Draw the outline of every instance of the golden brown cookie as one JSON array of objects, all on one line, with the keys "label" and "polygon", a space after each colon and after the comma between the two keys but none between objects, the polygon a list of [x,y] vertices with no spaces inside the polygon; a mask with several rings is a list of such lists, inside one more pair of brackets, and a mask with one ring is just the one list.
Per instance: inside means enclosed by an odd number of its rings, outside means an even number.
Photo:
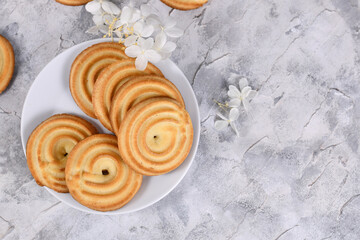
[{"label": "golden brown cookie", "polygon": [[11,79],[13,74],[15,64],[15,60],[14,53],[12,46],[8,40],[4,37],[0,35],[0,93],[2,93],[7,87],[10,82]]},{"label": "golden brown cookie", "polygon": [[190,10],[198,8],[205,4],[209,0],[161,0],[162,2],[171,7],[176,9],[183,10]]},{"label": "golden brown cookie", "polygon": [[93,0],[56,0],[56,2],[66,5],[72,6],[76,6],[83,5]]},{"label": "golden brown cookie", "polygon": [[109,114],[112,99],[117,90],[127,81],[132,77],[137,76],[153,74],[160,76],[163,76],[160,70],[150,63],[144,71],[137,70],[135,66],[135,59],[125,59],[112,64],[102,71],[97,80],[94,86],[93,93],[92,101],[94,110],[96,116],[103,125],[105,127],[111,131],[113,131],[110,121]]},{"label": "golden brown cookie", "polygon": [[96,134],[80,142],[72,151],[69,156],[66,167],[66,181],[71,195],[80,203],[89,208],[100,211],[111,211],[122,207],[131,200],[140,188],[142,181],[142,176],[131,169],[123,162],[119,154],[117,140],[115,136],[106,134]]},{"label": "golden brown cookie", "polygon": [[97,129],[91,124],[82,118],[68,114],[59,114],[51,117],[39,124],[29,137],[26,148],[26,153],[28,166],[33,177],[40,186],[46,186],[58,192],[69,192],[65,182],[65,167],[68,155],[76,144],[83,139],[96,133],[97,133]]},{"label": "golden brown cookie", "polygon": [[139,173],[145,175],[160,175],[171,171],[178,167],[186,158],[191,148],[193,140],[193,126],[189,115],[185,109],[174,100],[169,98],[152,98],[139,103],[130,109],[121,123],[118,134],[118,141],[120,154],[125,162],[133,169]]},{"label": "golden brown cookie", "polygon": [[154,97],[168,97],[173,99],[177,101],[181,106],[185,107],[184,102],[181,95],[179,91],[174,84],[165,78],[154,75],[146,75],[132,78],[121,86],[114,96],[112,100],[110,111],[110,119],[113,131],[117,134],[121,121],[125,116],[127,112],[130,108],[138,103]]},{"label": "golden brown cookie", "polygon": [[88,115],[96,119],[96,115],[94,114],[92,102],[92,94],[94,85],[99,75],[103,70],[105,68],[116,61],[128,58],[123,51],[124,47],[122,44],[111,42],[105,42],[103,43],[96,44],[86,49],[79,54],[74,61],[71,68],[70,76],[70,80],[69,84],[71,93],[75,101],[80,108]]}]

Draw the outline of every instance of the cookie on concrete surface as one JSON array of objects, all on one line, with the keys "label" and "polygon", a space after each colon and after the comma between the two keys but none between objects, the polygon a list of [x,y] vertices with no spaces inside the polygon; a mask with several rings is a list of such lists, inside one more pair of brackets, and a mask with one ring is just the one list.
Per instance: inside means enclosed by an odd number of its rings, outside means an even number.
[{"label": "cookie on concrete surface", "polygon": [[124,162],[137,172],[144,175],[160,175],[171,171],[178,167],[186,158],[190,151],[193,140],[193,126],[189,115],[185,109],[174,100],[169,98],[151,98],[136,105],[129,110],[121,123],[118,134],[118,138],[119,150]]},{"label": "cookie on concrete surface", "polygon": [[4,37],[0,35],[0,93],[2,93],[7,87],[10,82],[11,79],[13,74],[15,64],[15,60],[13,48],[9,41]]},{"label": "cookie on concrete surface", "polygon": [[81,141],[72,151],[69,156],[66,167],[66,181],[71,195],[80,203],[89,208],[100,211],[111,211],[122,207],[131,200],[140,188],[142,181],[142,176],[134,171],[123,162],[119,154],[117,140],[115,136],[106,134],[96,134]]},{"label": "cookie on concrete surface", "polygon": [[96,116],[93,110],[92,97],[93,87],[101,71],[108,66],[116,61],[128,58],[124,52],[124,45],[118,43],[110,42],[105,42],[103,43],[96,44],[86,49],[79,54],[74,61],[71,68],[70,76],[70,80],[69,84],[71,93],[74,99],[77,104],[85,113],[91,117],[96,118]]},{"label": "cookie on concrete surface", "polygon": [[92,101],[94,109],[95,115],[99,120],[108,130],[113,131],[110,121],[109,113],[112,99],[117,90],[127,81],[132,77],[152,74],[154,75],[163,76],[160,70],[149,62],[147,68],[143,71],[137,70],[135,66],[135,59],[125,59],[112,64],[104,69],[100,74],[94,86],[93,93]]},{"label": "cookie on concrete surface", "polygon": [[93,0],[56,0],[56,2],[66,5],[72,6],[76,6],[83,5]]},{"label": "cookie on concrete surface", "polygon": [[97,129],[91,124],[82,118],[68,114],[59,114],[51,117],[39,124],[29,137],[26,148],[26,154],[28,166],[33,177],[40,186],[46,186],[58,192],[69,192],[65,182],[65,168],[68,155],[76,144],[87,137],[97,133]]},{"label": "cookie on concrete surface", "polygon": [[110,119],[113,131],[117,134],[121,122],[130,108],[138,103],[146,100],[153,97],[168,97],[173,99],[177,101],[181,106],[185,107],[183,99],[179,91],[174,84],[165,78],[154,75],[146,75],[144,76],[134,77],[122,85],[113,97],[110,110]]},{"label": "cookie on concrete surface", "polygon": [[162,2],[171,7],[176,9],[183,10],[189,10],[198,8],[202,6],[203,4],[207,3],[208,0],[161,0]]}]

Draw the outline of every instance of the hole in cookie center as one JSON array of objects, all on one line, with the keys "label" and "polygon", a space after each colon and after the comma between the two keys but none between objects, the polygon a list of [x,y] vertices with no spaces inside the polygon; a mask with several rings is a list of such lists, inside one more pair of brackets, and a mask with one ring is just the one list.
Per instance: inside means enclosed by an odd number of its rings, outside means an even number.
[{"label": "hole in cookie center", "polygon": [[64,156],[65,157],[69,154],[67,153],[65,153]]},{"label": "hole in cookie center", "polygon": [[156,135],[152,138],[156,139],[158,137]]},{"label": "hole in cookie center", "polygon": [[102,169],[102,174],[104,175],[108,175],[109,174],[108,170],[104,169],[103,171]]}]

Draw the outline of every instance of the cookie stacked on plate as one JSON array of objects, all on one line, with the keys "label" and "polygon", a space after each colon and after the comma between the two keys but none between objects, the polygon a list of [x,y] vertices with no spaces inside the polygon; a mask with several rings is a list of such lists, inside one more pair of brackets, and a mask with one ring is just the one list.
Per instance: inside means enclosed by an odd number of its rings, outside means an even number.
[{"label": "cookie stacked on plate", "polygon": [[39,185],[48,187],[60,192],[68,192],[80,203],[90,208],[101,211],[117,210],[131,200],[139,189],[142,182],[142,175],[154,176],[167,173],[178,167],[186,158],[191,149],[193,138],[193,127],[180,92],[172,82],[165,78],[160,70],[150,63],[144,71],[140,71],[135,68],[134,60],[126,56],[123,50],[124,46],[118,43],[106,43],[94,44],[79,54],[72,65],[70,75],[70,91],[76,103],[88,116],[98,119],[103,126],[116,135],[98,134],[96,128],[82,118],[68,114],[55,115],[42,123],[35,129],[29,138],[27,146],[27,158],[30,171]]}]

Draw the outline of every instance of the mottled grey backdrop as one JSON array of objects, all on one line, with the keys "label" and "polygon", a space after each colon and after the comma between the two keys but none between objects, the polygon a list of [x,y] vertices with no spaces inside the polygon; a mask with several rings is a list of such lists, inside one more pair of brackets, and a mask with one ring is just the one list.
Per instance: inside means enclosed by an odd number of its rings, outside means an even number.
[{"label": "mottled grey backdrop", "polygon": [[[9,239],[223,239],[309,239],[360,239],[360,161],[359,157],[360,117],[359,73],[360,13],[357,0],[211,0],[202,8],[186,12],[172,10],[157,0],[146,1],[162,13],[174,16],[185,30],[185,35],[178,40],[178,48],[171,58],[183,71],[193,86],[201,111],[201,141],[197,155],[191,169],[177,188],[165,198],[147,209],[131,214],[111,217],[85,214],[60,203],[45,190],[37,186],[27,167],[20,140],[20,121],[23,102],[30,86],[41,69],[59,53],[74,45],[93,38],[84,31],[92,25],[91,16],[83,7],[69,7],[58,4],[53,0],[0,0],[0,33],[9,39],[15,48],[16,68],[13,80],[7,91],[0,96],[0,238]],[[225,101],[227,85],[234,83],[229,77],[235,74],[247,77],[251,85],[260,92],[253,101],[249,114],[243,113],[236,123],[241,136],[237,139],[230,129],[218,133],[213,126],[216,109],[213,100]]]}]

